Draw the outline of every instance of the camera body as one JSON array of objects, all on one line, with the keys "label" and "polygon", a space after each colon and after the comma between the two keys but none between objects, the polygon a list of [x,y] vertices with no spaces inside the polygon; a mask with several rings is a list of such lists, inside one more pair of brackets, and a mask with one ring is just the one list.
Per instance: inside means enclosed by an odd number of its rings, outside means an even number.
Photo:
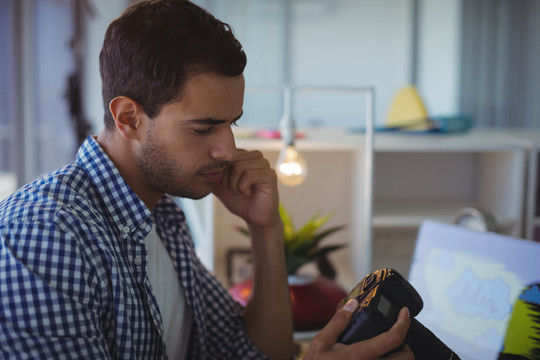
[{"label": "camera body", "polygon": [[411,317],[415,316],[423,309],[423,302],[421,297],[408,281],[403,278],[395,269],[380,269],[368,275],[359,283],[354,287],[338,306],[340,309],[349,299],[356,298],[359,302],[359,306],[357,310],[353,315],[351,320],[348,326],[340,336],[338,341],[342,343],[349,344],[370,338],[390,329],[397,319],[398,313],[402,307],[408,307]]},{"label": "camera body", "polygon": [[400,350],[406,343],[415,355],[416,360],[430,360],[437,359],[460,360],[458,356],[430,331],[414,318],[423,308],[422,298],[410,283],[394,269],[380,269],[368,275],[350,291],[338,306],[339,310],[349,299],[356,298],[359,302],[359,306],[353,315],[348,326],[338,338],[338,342],[350,344],[371,338],[390,329],[396,321],[401,308],[408,307],[411,318],[411,324],[404,343],[389,353]]}]

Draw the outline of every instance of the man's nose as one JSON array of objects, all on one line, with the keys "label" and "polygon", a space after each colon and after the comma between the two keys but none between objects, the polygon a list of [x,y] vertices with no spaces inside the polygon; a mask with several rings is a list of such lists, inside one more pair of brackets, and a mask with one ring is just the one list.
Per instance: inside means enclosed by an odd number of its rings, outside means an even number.
[{"label": "man's nose", "polygon": [[222,134],[220,134],[219,140],[215,143],[213,145],[211,149],[211,157],[217,160],[231,161],[237,154],[237,150],[233,132],[229,127],[228,129],[224,130]]}]

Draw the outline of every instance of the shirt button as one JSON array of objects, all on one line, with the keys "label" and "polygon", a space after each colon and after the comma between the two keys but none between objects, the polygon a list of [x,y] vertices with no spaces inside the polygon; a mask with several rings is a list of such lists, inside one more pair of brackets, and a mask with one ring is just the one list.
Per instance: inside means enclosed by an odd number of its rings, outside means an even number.
[{"label": "shirt button", "polygon": [[122,231],[126,234],[128,234],[130,232],[130,228],[128,226],[124,226],[122,229]]},{"label": "shirt button", "polygon": [[135,265],[140,265],[142,264],[142,260],[141,257],[138,256],[134,258],[134,261]]}]

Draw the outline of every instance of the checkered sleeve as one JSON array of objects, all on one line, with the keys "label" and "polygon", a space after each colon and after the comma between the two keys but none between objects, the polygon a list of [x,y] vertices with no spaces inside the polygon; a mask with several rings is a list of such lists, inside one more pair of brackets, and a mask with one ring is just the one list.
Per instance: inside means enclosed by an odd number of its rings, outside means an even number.
[{"label": "checkered sleeve", "polygon": [[[209,354],[214,358],[219,359],[269,359],[255,348],[246,331],[243,320],[243,307],[237,302],[232,297],[215,276],[205,270],[203,273],[203,286],[205,293],[207,316],[207,337],[206,341]],[[204,266],[199,263],[199,266]]]},{"label": "checkered sleeve", "polygon": [[54,223],[18,221],[0,226],[0,351],[0,359],[72,359],[79,358],[109,359],[107,344],[100,325],[99,284],[93,269],[86,260],[87,256],[78,244],[72,233],[61,230]]},{"label": "checkered sleeve", "polygon": [[156,207],[153,214],[161,237],[169,251],[177,270],[193,315],[193,324],[187,358],[228,359],[269,359],[256,349],[250,338],[244,325],[243,316],[244,308],[234,300],[228,291],[221,283],[201,262],[197,256],[184,213],[171,199],[165,197]]}]

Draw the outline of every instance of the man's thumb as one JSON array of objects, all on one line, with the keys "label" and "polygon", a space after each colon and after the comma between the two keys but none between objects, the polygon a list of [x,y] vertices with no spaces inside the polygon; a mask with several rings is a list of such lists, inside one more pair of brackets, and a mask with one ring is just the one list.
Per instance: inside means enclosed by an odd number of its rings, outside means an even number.
[{"label": "man's thumb", "polygon": [[352,313],[353,312],[356,310],[359,304],[357,299],[353,298],[354,299],[350,299],[343,307],[342,310]]},{"label": "man's thumb", "polygon": [[329,343],[335,343],[340,335],[345,329],[349,323],[353,313],[357,309],[359,304],[356,299],[351,299],[338,311],[328,323],[321,331],[323,337],[329,340]]}]

